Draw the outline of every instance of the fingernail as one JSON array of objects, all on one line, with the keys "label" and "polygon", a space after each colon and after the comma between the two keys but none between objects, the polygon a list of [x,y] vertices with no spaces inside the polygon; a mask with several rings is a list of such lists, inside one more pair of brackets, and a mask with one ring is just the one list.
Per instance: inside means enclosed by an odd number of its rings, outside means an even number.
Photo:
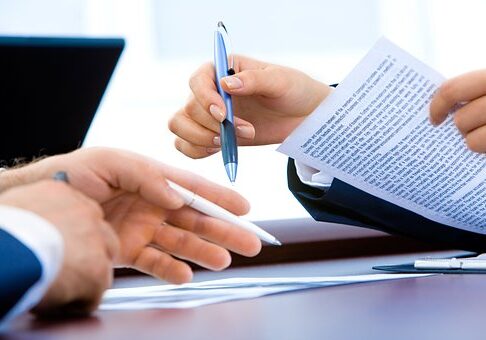
[{"label": "fingernail", "polygon": [[439,123],[434,120],[435,119],[429,118],[429,122],[435,127],[439,125]]},{"label": "fingernail", "polygon": [[209,108],[210,112],[215,119],[221,122],[225,119],[224,114],[221,108],[218,106],[214,104],[211,104]]},{"label": "fingernail", "polygon": [[207,148],[206,150],[208,154],[212,154],[216,153],[220,151],[220,148]]},{"label": "fingernail", "polygon": [[250,139],[254,138],[255,134],[255,132],[253,128],[249,126],[241,125],[240,125],[236,127],[236,132],[237,136],[248,139]]},{"label": "fingernail", "polygon": [[243,83],[239,78],[232,76],[228,77],[221,78],[223,79],[229,89],[239,89],[243,87]]},{"label": "fingernail", "polygon": [[221,141],[219,136],[215,136],[213,139],[213,144],[219,146],[221,146]]}]

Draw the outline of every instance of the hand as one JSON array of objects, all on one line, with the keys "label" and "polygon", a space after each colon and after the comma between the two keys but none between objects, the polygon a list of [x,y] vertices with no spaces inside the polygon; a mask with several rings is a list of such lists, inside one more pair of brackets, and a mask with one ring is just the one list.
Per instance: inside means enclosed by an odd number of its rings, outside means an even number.
[{"label": "hand", "polygon": [[30,211],[44,218],[57,228],[64,240],[64,257],[60,271],[57,277],[41,301],[36,307],[34,311],[41,314],[62,311],[66,312],[87,313],[95,309],[99,303],[103,292],[111,285],[113,260],[117,255],[119,248],[118,240],[113,230],[103,219],[103,213],[98,204],[65,184],[48,180],[11,189],[0,195],[0,204],[19,208]]},{"label": "hand", "polygon": [[[267,63],[241,56],[235,56],[235,69],[237,73],[233,76],[222,78],[221,83],[224,90],[232,95],[236,129],[239,145],[260,145],[280,143],[324,100],[330,91],[329,87],[294,69]],[[219,123],[224,120],[226,113],[225,105],[216,88],[213,64],[207,63],[195,72],[189,83],[193,94],[184,107],[174,114],[169,123],[169,129],[178,136],[175,142],[176,148],[187,156],[194,158],[200,158],[208,156],[218,151],[220,146],[219,133]]]},{"label": "hand", "polygon": [[438,90],[431,103],[430,112],[430,119],[433,125],[440,125],[447,117],[449,113],[456,105],[466,103],[454,113],[454,122],[461,133],[465,138],[468,147],[473,151],[480,153],[486,152],[486,70],[480,70],[471,72],[446,81]]},{"label": "hand", "polygon": [[80,149],[69,154],[51,157],[22,168],[5,172],[0,177],[6,176],[27,181],[35,181],[41,178],[48,178],[58,171],[62,170],[68,173],[71,185],[101,204],[105,214],[105,219],[113,226],[120,240],[121,250],[115,261],[117,266],[132,267],[149,274],[174,283],[181,283],[190,281],[192,277],[192,269],[182,260],[187,260],[213,270],[222,270],[230,264],[231,257],[227,249],[246,256],[254,256],[261,250],[261,244],[255,235],[224,222],[204,215],[184,205],[180,196],[169,188],[165,178],[168,178],[231,211],[239,215],[247,213],[249,206],[246,200],[235,192],[212,183],[192,173],[168,166],[136,154],[119,150],[102,148]]}]

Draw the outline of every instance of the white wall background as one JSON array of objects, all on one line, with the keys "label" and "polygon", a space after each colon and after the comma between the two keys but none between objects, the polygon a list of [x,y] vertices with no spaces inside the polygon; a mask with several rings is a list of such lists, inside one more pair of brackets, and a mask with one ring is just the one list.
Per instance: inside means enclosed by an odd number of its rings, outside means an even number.
[{"label": "white wall background", "polygon": [[[190,160],[177,153],[172,146],[173,137],[166,127],[168,119],[185,101],[189,93],[187,82],[190,75],[199,65],[212,57],[212,33],[217,21],[223,20],[229,29],[235,52],[299,68],[325,82],[337,82],[345,76],[380,36],[385,35],[447,76],[451,76],[474,69],[486,67],[486,47],[484,41],[486,30],[486,2],[478,0],[453,1],[449,0],[350,0],[334,1],[324,0],[236,1],[210,0],[206,1],[116,0],[0,0],[0,35],[122,36],[127,39],[127,47],[89,133],[85,145],[103,145],[130,149],[197,172],[223,184],[227,181],[219,154],[204,160]],[[236,188],[251,200],[253,207],[249,217],[255,219],[269,219],[308,216],[286,189],[286,157],[274,152],[275,146],[254,148],[240,148],[240,165]]]}]

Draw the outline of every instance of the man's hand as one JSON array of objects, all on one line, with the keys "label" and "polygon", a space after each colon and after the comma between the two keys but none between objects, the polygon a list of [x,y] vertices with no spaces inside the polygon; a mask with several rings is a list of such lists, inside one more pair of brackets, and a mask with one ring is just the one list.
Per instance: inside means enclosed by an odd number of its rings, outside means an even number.
[{"label": "man's hand", "polygon": [[[239,145],[260,145],[281,143],[301,122],[310,113],[324,100],[330,91],[329,87],[311,78],[302,72],[289,68],[271,64],[240,56],[234,56],[236,75],[221,79],[221,84],[224,90],[232,95],[235,116],[236,130]],[[175,142],[176,148],[187,156],[194,158],[200,158],[208,156],[218,151],[220,147],[219,130],[219,123],[224,120],[226,113],[225,105],[216,88],[215,81],[215,72],[212,64],[208,63],[204,65],[194,73],[189,82],[192,94],[186,105],[173,116],[169,124],[169,129],[178,136]]]},{"label": "man's hand", "polygon": [[64,242],[64,257],[60,271],[57,277],[34,311],[41,314],[53,312],[66,311],[80,313],[88,313],[96,308],[104,291],[111,285],[113,260],[117,257],[119,249],[119,242],[112,228],[103,220],[103,212],[98,204],[64,183],[49,180],[10,189],[0,195],[0,204],[16,207],[33,212],[47,220],[59,230]]},{"label": "man's hand", "polygon": [[167,178],[189,189],[238,215],[247,213],[249,208],[247,201],[235,192],[210,182],[192,173],[168,166],[151,159],[132,153],[113,149],[93,148],[79,150],[69,154],[51,157],[22,168],[5,172],[0,178],[4,176],[15,178],[16,182],[30,182],[50,177],[56,172],[62,170],[68,173],[71,185],[101,204],[107,221],[113,226],[120,240],[121,250],[116,259],[116,265],[131,267],[173,283],[181,283],[190,281],[192,277],[192,269],[183,260],[190,261],[213,270],[225,269],[232,262],[228,250],[247,256],[254,256],[261,250],[261,244],[256,236],[230,224],[204,215],[184,205],[180,196],[171,189],[166,182]]},{"label": "man's hand", "polygon": [[464,137],[469,148],[473,151],[481,153],[486,152],[486,70],[478,70],[451,79],[445,82],[439,89],[431,102],[430,113],[430,120],[435,125],[441,124],[447,117],[450,111],[458,104],[465,104],[455,112],[454,121],[458,129]]}]

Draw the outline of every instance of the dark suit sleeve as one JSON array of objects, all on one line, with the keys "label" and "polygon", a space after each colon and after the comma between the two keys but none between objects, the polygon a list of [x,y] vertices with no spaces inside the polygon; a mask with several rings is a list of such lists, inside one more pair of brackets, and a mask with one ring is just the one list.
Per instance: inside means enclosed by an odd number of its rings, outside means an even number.
[{"label": "dark suit sleeve", "polygon": [[288,185],[292,193],[315,220],[351,225],[375,229],[389,233],[411,237],[429,242],[439,243],[457,249],[462,249],[482,252],[486,251],[486,235],[470,232],[440,224],[410,211],[378,198],[334,178],[330,188],[325,192],[302,183],[298,177],[293,159],[289,159],[288,168]]},{"label": "dark suit sleeve", "polygon": [[29,289],[41,278],[42,272],[42,267],[39,260],[32,251],[21,242],[4,230],[0,229],[0,322],[7,314],[19,301]]}]

